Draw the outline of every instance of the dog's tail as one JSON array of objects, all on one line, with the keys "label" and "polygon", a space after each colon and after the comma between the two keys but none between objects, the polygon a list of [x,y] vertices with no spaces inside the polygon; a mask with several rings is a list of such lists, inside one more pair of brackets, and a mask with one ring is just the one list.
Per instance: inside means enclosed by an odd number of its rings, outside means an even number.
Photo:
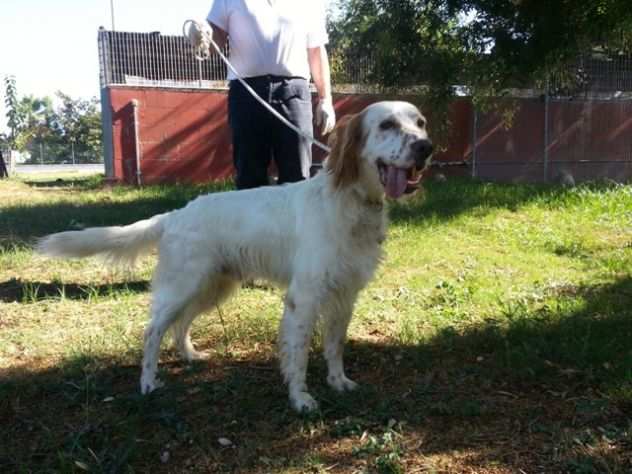
[{"label": "dog's tail", "polygon": [[163,232],[163,221],[167,214],[162,214],[124,226],[100,227],[88,228],[84,230],[63,232],[49,235],[40,239],[35,246],[37,252],[47,256],[65,258],[82,258],[96,255],[100,255],[115,264],[129,265],[133,264],[137,257],[152,250],[156,245]]}]

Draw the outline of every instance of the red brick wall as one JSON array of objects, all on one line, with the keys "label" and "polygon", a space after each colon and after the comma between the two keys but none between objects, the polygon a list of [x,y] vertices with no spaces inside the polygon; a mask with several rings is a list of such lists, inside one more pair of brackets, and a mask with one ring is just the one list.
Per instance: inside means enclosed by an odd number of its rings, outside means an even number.
[{"label": "red brick wall", "polygon": [[[141,173],[144,183],[177,182],[202,182],[232,177],[232,151],[225,91],[212,91],[122,87],[113,87],[108,90],[112,107],[114,179],[132,184],[136,178],[136,159],[132,99],[138,100]],[[579,180],[609,177],[621,181],[632,178],[632,105],[631,101],[593,102],[561,102],[551,101],[549,105],[548,179],[555,179],[562,169],[571,172]],[[480,178],[501,181],[524,181],[535,182],[544,180],[544,102],[537,99],[522,99],[511,127],[507,128],[497,113],[478,114],[476,132],[477,139],[475,173]],[[452,132],[447,150],[435,155],[435,161],[471,161],[474,118],[471,100],[464,98],[455,100],[451,109]],[[377,95],[342,95],[335,95],[335,106],[338,117],[362,110],[366,105],[385,98]],[[314,162],[322,160],[324,154],[314,146]],[[416,98],[403,96],[399,99],[415,102]],[[432,125],[432,111],[424,110]],[[472,169],[460,171],[470,173]]]},{"label": "red brick wall", "polygon": [[544,136],[544,115],[543,102],[537,99],[523,99],[513,119],[511,127],[507,128],[506,124],[502,117],[496,113],[478,114],[477,126],[476,173],[480,178],[502,181],[507,181],[519,176],[526,181],[532,182],[542,180],[544,170],[543,156]]},{"label": "red brick wall", "polygon": [[[628,100],[602,100],[586,101],[550,100],[547,125],[548,133],[546,180],[555,181],[562,172],[571,173],[577,182],[582,181],[608,178],[623,182],[632,178],[632,109],[632,102]],[[545,105],[543,99],[521,99],[510,128],[506,128],[501,117],[495,113],[479,114],[477,131],[476,166],[476,176],[487,180],[537,182],[545,180]]]},{"label": "red brick wall", "polygon": [[[114,178],[118,181],[134,183],[136,179],[136,156],[132,100],[137,99],[138,105],[141,172],[143,183],[182,182],[202,182],[232,177],[232,151],[230,131],[227,120],[227,106],[226,93],[219,91],[182,90],[148,88],[113,87],[109,89],[113,123],[113,136]],[[469,133],[471,126],[471,105],[467,100],[455,102],[454,113],[457,131],[448,151],[441,154],[436,159],[461,160],[470,152]],[[339,95],[334,99],[338,117],[362,110],[368,104],[382,99],[378,96]],[[324,153],[314,146],[314,161],[319,163],[324,157]]]},{"label": "red brick wall", "polygon": [[571,102],[552,101],[550,105],[549,132],[549,141],[550,177],[554,178],[562,169],[571,172],[576,179],[581,181],[608,178],[623,182],[632,179],[632,101],[627,100],[615,101]]},{"label": "red brick wall", "polygon": [[138,100],[138,109],[141,171],[143,183],[176,182],[202,182],[232,177],[230,134],[227,122],[227,112],[226,95],[220,92],[132,88],[110,88],[110,100],[112,104],[114,176],[116,180],[132,183],[136,177],[136,157],[132,100]]}]

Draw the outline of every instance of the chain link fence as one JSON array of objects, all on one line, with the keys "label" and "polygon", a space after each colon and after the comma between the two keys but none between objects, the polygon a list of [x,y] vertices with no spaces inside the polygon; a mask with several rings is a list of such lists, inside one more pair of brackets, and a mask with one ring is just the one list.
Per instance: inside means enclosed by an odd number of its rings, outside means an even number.
[{"label": "chain link fence", "polygon": [[103,158],[101,150],[82,146],[78,146],[71,143],[58,143],[60,144],[33,141],[17,158],[17,164],[37,165],[38,164],[88,164],[103,163]]}]

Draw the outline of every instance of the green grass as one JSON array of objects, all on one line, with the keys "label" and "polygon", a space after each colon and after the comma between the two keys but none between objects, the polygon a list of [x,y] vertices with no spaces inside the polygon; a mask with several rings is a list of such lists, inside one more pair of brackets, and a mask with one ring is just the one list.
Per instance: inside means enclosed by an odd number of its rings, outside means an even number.
[{"label": "green grass", "polygon": [[[224,325],[214,311],[203,316],[194,324],[193,339],[197,346],[214,354],[208,363],[184,364],[166,343],[160,363],[167,387],[145,398],[137,390],[142,333],[147,317],[150,278],[156,256],[146,257],[132,272],[110,273],[96,260],[54,261],[32,254],[32,240],[48,233],[86,226],[124,224],[181,206],[199,194],[227,189],[229,184],[201,186],[106,187],[100,177],[47,177],[32,182],[21,178],[0,183],[0,472],[175,472],[348,473],[469,472],[492,473],[537,472],[624,473],[632,472],[632,187],[598,183],[574,188],[489,184],[457,179],[427,185],[424,195],[392,207],[386,260],[357,303],[346,354],[349,375],[363,385],[359,391],[339,397],[325,385],[326,368],[315,339],[309,374],[310,387],[321,402],[321,412],[303,418],[290,411],[275,357],[276,330],[282,307],[282,292],[270,289],[245,289],[222,307]],[[217,440],[228,437],[233,444],[225,448]]]}]

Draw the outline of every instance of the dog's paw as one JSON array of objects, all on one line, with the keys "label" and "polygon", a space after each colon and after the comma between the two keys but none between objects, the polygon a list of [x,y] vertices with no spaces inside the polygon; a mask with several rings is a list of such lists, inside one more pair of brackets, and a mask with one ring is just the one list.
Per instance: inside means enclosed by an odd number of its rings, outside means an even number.
[{"label": "dog's paw", "polygon": [[290,400],[293,408],[300,413],[308,413],[317,410],[319,406],[318,402],[307,392],[299,392],[290,396]]},{"label": "dog's paw", "polygon": [[339,376],[328,375],[327,380],[328,384],[335,390],[339,392],[352,391],[358,388],[359,384],[348,378],[345,375]]},{"label": "dog's paw", "polygon": [[164,383],[158,379],[154,377],[146,377],[142,376],[141,379],[141,394],[146,395],[154,391],[155,390],[164,386]]}]

